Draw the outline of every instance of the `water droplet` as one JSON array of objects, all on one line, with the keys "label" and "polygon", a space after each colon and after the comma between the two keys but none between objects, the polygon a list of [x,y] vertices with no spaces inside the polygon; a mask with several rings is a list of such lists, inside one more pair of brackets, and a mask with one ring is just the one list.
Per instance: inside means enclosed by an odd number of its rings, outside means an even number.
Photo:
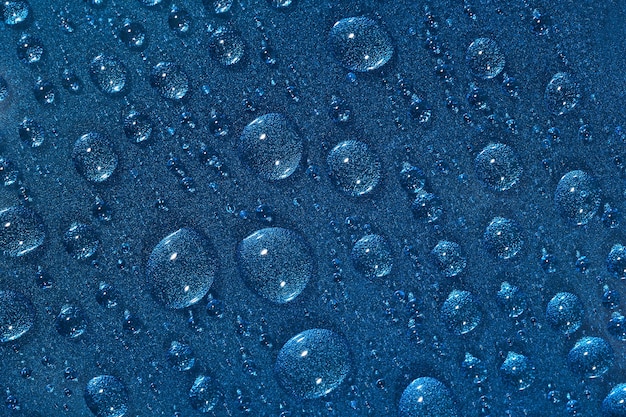
[{"label": "water droplet", "polygon": [[211,244],[204,236],[192,229],[183,228],[163,238],[152,251],[148,259],[146,267],[146,276],[148,281],[152,286],[155,297],[168,308],[177,309],[188,307],[200,301],[208,291],[213,283],[218,266],[217,257]]},{"label": "water droplet", "polygon": [[33,305],[30,300],[21,293],[9,290],[0,291],[0,343],[5,343],[19,338],[31,329],[34,323],[35,317],[35,310]]},{"label": "water droplet", "polygon": [[13,206],[0,211],[0,249],[5,256],[14,257],[19,257],[28,254],[43,244],[45,237],[45,228],[38,214],[30,209],[20,206]]},{"label": "water droplet", "polygon": [[136,51],[142,51],[148,46],[148,36],[145,27],[140,23],[126,19],[119,31],[119,39],[130,49]]},{"label": "water droplet", "polygon": [[18,41],[17,53],[18,59],[24,63],[29,64],[35,64],[41,61],[44,53],[44,46],[42,41],[37,37],[28,34],[24,34]]},{"label": "water droplet", "polygon": [[241,241],[237,249],[237,257],[239,270],[250,287],[263,297],[275,303],[285,303],[294,299],[303,291],[312,275],[313,267],[313,261],[310,249],[302,237],[295,232],[282,228],[265,228],[255,232]]},{"label": "water droplet", "polygon": [[188,76],[178,64],[171,62],[161,62],[156,65],[153,68],[150,75],[150,83],[152,87],[156,89],[163,98],[176,101],[181,100],[187,96],[190,88]]},{"label": "water droplet", "polygon": [[349,140],[340,143],[331,150],[327,158],[327,162],[329,169],[329,174],[332,181],[342,192],[348,195],[356,197],[362,196],[371,193],[381,180],[380,164],[364,142]]},{"label": "water droplet", "polygon": [[626,383],[622,383],[614,386],[604,399],[602,403],[602,410],[604,414],[608,417],[621,417],[626,416]]},{"label": "water droplet", "polygon": [[490,79],[496,77],[504,69],[505,63],[505,56],[501,53],[497,44],[494,40],[487,38],[477,38],[469,46],[466,53],[466,60],[472,74],[476,77],[482,79]]},{"label": "water droplet", "polygon": [[385,30],[381,28],[377,22],[367,17],[352,17],[342,19],[335,23],[329,34],[330,47],[336,59],[347,69],[352,71],[365,72],[376,70],[385,65],[393,57],[394,49],[391,39]]},{"label": "water droplet", "polygon": [[170,365],[173,368],[179,371],[187,371],[194,367],[195,362],[195,358],[194,353],[191,347],[187,344],[182,342],[176,341],[172,341],[169,348],[167,352],[167,359]]},{"label": "water droplet", "polygon": [[80,175],[90,182],[99,183],[106,181],[114,172],[118,163],[118,157],[105,137],[98,133],[91,132],[81,136],[75,143],[72,152],[72,157],[75,167]]},{"label": "water droplet", "polygon": [[571,112],[578,104],[581,98],[580,88],[568,73],[560,72],[552,77],[546,87],[544,95],[549,111],[557,115],[562,115]]},{"label": "water droplet", "polygon": [[129,85],[129,75],[126,67],[117,57],[101,54],[95,57],[91,62],[89,68],[90,77],[92,81],[99,90],[105,94],[113,96],[127,93]]},{"label": "water droplet", "polygon": [[583,306],[579,298],[574,294],[566,292],[559,292],[549,302],[546,309],[546,319],[549,324],[557,330],[565,335],[570,335],[580,328],[584,314]]},{"label": "water droplet", "polygon": [[55,319],[55,327],[58,333],[62,336],[70,338],[76,338],[82,335],[86,331],[87,325],[87,321],[81,309],[75,306],[69,305],[63,305],[59,314]]},{"label": "water droplet", "polygon": [[191,405],[194,409],[202,413],[208,413],[215,410],[219,403],[223,401],[224,395],[221,388],[215,379],[205,375],[200,375],[195,380],[188,394]]},{"label": "water droplet", "polygon": [[583,337],[577,341],[568,354],[568,361],[572,370],[578,374],[590,379],[601,377],[609,370],[613,362],[613,351],[608,343],[604,339],[597,337]]},{"label": "water droplet", "polygon": [[463,335],[468,333],[475,329],[481,321],[482,315],[478,305],[475,300],[473,295],[469,291],[453,290],[444,303],[441,309],[441,316],[442,320],[446,325],[450,331],[457,335]]},{"label": "water droplet", "polygon": [[179,7],[173,6],[168,16],[168,25],[170,29],[180,36],[184,36],[190,33],[192,27],[193,21],[191,14],[187,10],[178,8]]},{"label": "water droplet", "polygon": [[29,118],[25,118],[20,124],[18,128],[18,132],[21,140],[27,145],[29,145],[34,148],[42,145],[45,139],[45,133],[43,127],[37,122]]},{"label": "water droplet", "polygon": [[386,276],[391,272],[393,264],[392,254],[386,239],[382,236],[375,234],[370,234],[363,237],[356,242],[351,252],[351,259],[356,270],[363,275],[369,278],[378,278]]},{"label": "water droplet", "polygon": [[500,373],[503,379],[521,391],[529,387],[534,380],[535,376],[534,368],[528,358],[524,355],[513,352],[508,352],[506,359],[500,368]]},{"label": "water droplet", "polygon": [[515,222],[512,220],[500,217],[495,217],[486,228],[483,238],[486,246],[489,252],[501,259],[509,259],[515,257],[519,252],[523,245],[523,241],[521,237],[521,231]]},{"label": "water droplet", "polygon": [[399,413],[400,417],[457,417],[456,407],[451,392],[443,383],[436,379],[431,377],[420,377],[411,382],[404,391],[399,402]]},{"label": "water droplet", "polygon": [[255,119],[245,127],[239,139],[238,146],[240,157],[253,171],[263,179],[269,181],[281,180],[290,176],[298,167],[302,157],[303,147],[302,139],[291,126],[288,121],[282,114],[274,113],[269,113]]},{"label": "water droplet", "polygon": [[436,246],[432,249],[431,254],[437,266],[446,277],[453,277],[459,275],[466,266],[467,262],[461,251],[460,247],[457,243],[448,241],[439,241]]},{"label": "water droplet", "polygon": [[129,410],[128,401],[128,395],[125,385],[117,378],[110,375],[101,375],[91,379],[87,384],[84,394],[84,399],[88,407],[96,417],[123,417]]},{"label": "water droplet", "polygon": [[293,337],[286,342],[278,353],[274,370],[277,378],[285,390],[297,397],[305,399],[311,399],[325,396],[337,388],[347,376],[350,370],[350,358],[348,347],[343,337],[329,330],[321,329],[311,329],[302,332]]},{"label": "water droplet", "polygon": [[220,27],[212,34],[208,46],[212,57],[223,66],[231,66],[240,62],[244,56],[245,50],[245,43],[238,33],[230,29],[224,27]]},{"label": "water droplet", "polygon": [[150,117],[143,113],[133,110],[124,118],[124,132],[127,138],[132,142],[138,144],[143,144],[150,140],[153,134],[154,129],[154,125]]},{"label": "water droplet", "polygon": [[63,243],[67,252],[74,258],[80,260],[87,259],[95,255],[97,250],[100,245],[100,241],[96,232],[92,227],[84,223],[74,222],[64,234],[63,237]]},{"label": "water droplet", "polygon": [[475,167],[478,177],[487,185],[495,191],[507,191],[518,183],[523,171],[517,156],[514,151],[510,146],[499,143],[487,145],[477,156],[475,160]]},{"label": "water droplet", "polygon": [[29,3],[25,0],[5,0],[0,3],[0,10],[2,19],[7,26],[14,27],[21,27],[26,25],[32,16],[32,12]]},{"label": "water droplet", "polygon": [[592,177],[588,174],[579,170],[567,172],[560,180],[555,191],[554,199],[557,209],[561,215],[572,222],[576,225],[585,225],[595,216],[600,206],[600,200],[599,191]]}]

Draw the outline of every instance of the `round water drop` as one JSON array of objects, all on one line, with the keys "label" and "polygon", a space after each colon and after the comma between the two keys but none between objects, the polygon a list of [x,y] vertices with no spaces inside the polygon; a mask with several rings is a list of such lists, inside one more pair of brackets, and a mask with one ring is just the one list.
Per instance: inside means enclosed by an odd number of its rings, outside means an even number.
[{"label": "round water drop", "polygon": [[376,234],[371,234],[363,237],[356,242],[351,252],[351,259],[356,270],[360,273],[369,278],[375,278],[387,276],[391,271],[393,263],[391,251],[384,237]]},{"label": "round water drop", "polygon": [[180,36],[184,36],[190,33],[193,23],[193,19],[190,13],[184,9],[180,9],[174,5],[168,16],[168,24],[171,30],[178,34]]},{"label": "round water drop", "polygon": [[567,173],[560,179],[555,192],[554,199],[557,209],[561,215],[572,222],[576,225],[585,225],[595,216],[600,206],[600,200],[599,191],[592,177],[583,171],[579,170],[575,170]]},{"label": "round water drop", "polygon": [[129,409],[128,402],[128,395],[125,385],[117,378],[110,375],[101,375],[91,379],[87,384],[84,394],[84,399],[91,412],[97,417],[122,417],[126,415]]},{"label": "round water drop", "polygon": [[432,249],[431,254],[436,264],[440,270],[447,277],[453,277],[459,275],[466,266],[467,262],[465,257],[462,253],[460,247],[457,243],[448,241],[439,241],[436,246]]},{"label": "round water drop", "polygon": [[521,237],[521,231],[515,222],[509,219],[499,217],[495,217],[486,228],[483,236],[485,244],[489,252],[501,259],[510,259],[517,255],[523,246],[523,241]]},{"label": "round water drop", "polygon": [[45,228],[39,216],[35,212],[28,208],[20,206],[13,206],[0,211],[0,250],[5,256],[14,257],[19,257],[27,254],[33,251],[43,243],[45,238]]},{"label": "round water drop", "polygon": [[119,31],[119,37],[122,42],[130,49],[136,51],[142,51],[146,48],[148,43],[147,34],[145,27],[141,24],[130,20],[126,20],[122,26]]},{"label": "round water drop", "polygon": [[350,140],[339,143],[331,150],[327,158],[327,162],[329,169],[329,174],[332,182],[345,194],[356,197],[365,195],[371,193],[379,183],[381,178],[380,165],[378,161],[365,143],[354,140]]},{"label": "round water drop", "polygon": [[82,310],[77,307],[70,305],[63,305],[59,314],[55,319],[55,327],[58,333],[64,337],[73,338],[81,336],[87,330],[87,320]]},{"label": "round water drop", "polygon": [[581,94],[579,86],[568,73],[560,72],[552,77],[546,87],[544,95],[549,111],[557,115],[562,115],[571,112],[578,104],[581,98]]},{"label": "round water drop", "polygon": [[526,356],[513,352],[508,352],[506,359],[500,368],[500,373],[503,379],[521,391],[527,388],[531,385],[535,378],[534,373],[535,370],[530,361]]},{"label": "round water drop", "polygon": [[43,127],[37,122],[29,118],[25,118],[19,125],[18,129],[18,133],[21,139],[24,143],[33,147],[38,147],[42,145],[45,139],[45,133]]},{"label": "round water drop", "polygon": [[582,304],[579,298],[574,294],[566,292],[559,292],[549,302],[546,309],[546,319],[551,326],[565,335],[570,335],[580,328],[584,316],[584,312]]},{"label": "round water drop", "polygon": [[5,343],[19,338],[31,329],[34,323],[35,317],[35,312],[34,307],[30,300],[20,293],[10,290],[0,290],[0,343]]},{"label": "round water drop", "polygon": [[107,180],[112,175],[116,168],[118,163],[118,157],[105,137],[98,133],[90,132],[81,136],[75,143],[72,152],[72,158],[75,166],[79,174],[84,177],[87,181],[95,183],[100,183]]},{"label": "round water drop", "polygon": [[162,239],[152,251],[147,261],[146,272],[147,279],[152,286],[155,297],[168,308],[179,309],[190,306],[198,302],[208,291],[213,283],[218,266],[217,257],[211,244],[204,236],[192,229],[182,228]]},{"label": "round water drop", "polygon": [[194,409],[202,413],[208,413],[215,410],[219,403],[223,401],[224,396],[220,386],[215,379],[205,375],[200,375],[195,380],[188,394],[191,405]]},{"label": "round water drop", "polygon": [[621,383],[612,388],[605,398],[602,403],[602,411],[606,417],[626,417],[626,383]]},{"label": "round water drop", "polygon": [[313,267],[313,261],[310,249],[302,237],[297,233],[287,229],[275,227],[258,230],[240,242],[237,249],[237,259],[240,272],[250,287],[263,297],[275,303],[285,303],[294,299],[303,291],[312,275]]},{"label": "round water drop", "polygon": [[41,61],[44,53],[44,46],[42,40],[32,35],[24,34],[18,41],[17,53],[18,59],[24,63],[29,64],[35,64]]},{"label": "round water drop", "polygon": [[441,315],[442,319],[450,331],[458,335],[467,334],[477,327],[481,320],[482,314],[472,294],[467,291],[453,290],[444,303],[441,310]]},{"label": "round water drop", "polygon": [[386,31],[380,27],[376,21],[366,17],[352,17],[342,19],[335,23],[329,34],[329,41],[330,47],[336,59],[340,62],[342,66],[351,71],[366,72],[376,70],[382,67],[392,58],[394,51],[393,43]]},{"label": "round water drop", "polygon": [[484,148],[477,156],[475,160],[475,167],[478,177],[487,185],[495,191],[505,191],[511,188],[518,183],[522,173],[522,168],[516,154],[510,146],[499,143],[491,144]]},{"label": "round water drop", "polygon": [[138,144],[145,143],[151,139],[154,129],[154,125],[150,117],[146,114],[135,111],[131,111],[124,120],[124,132],[127,138],[132,142]]},{"label": "round water drop", "polygon": [[92,81],[99,90],[105,94],[112,96],[119,95],[125,93],[128,87],[129,79],[127,68],[120,60],[113,56],[105,55],[102,54],[95,57],[91,62],[89,68],[89,73]]},{"label": "round water drop", "polygon": [[255,119],[245,127],[239,139],[238,148],[241,159],[258,175],[264,180],[273,181],[287,178],[296,170],[302,157],[303,147],[302,139],[293,129],[286,118],[282,114],[274,113],[269,113]]},{"label": "round water drop", "polygon": [[337,388],[343,381],[350,371],[350,357],[348,347],[343,337],[329,330],[321,329],[310,329],[298,334],[287,341],[281,349],[276,360],[274,371],[277,378],[285,390],[297,397],[307,399],[319,398],[326,395]]},{"label": "round water drop", "polygon": [[213,58],[219,63],[224,66],[231,66],[240,62],[244,55],[245,51],[245,44],[241,36],[232,30],[220,26],[212,35],[209,42],[209,50]]},{"label": "round water drop", "polygon": [[64,234],[63,237],[63,243],[68,253],[69,254],[76,259],[81,260],[90,258],[95,254],[100,244],[100,241],[96,232],[92,227],[84,223],[74,222]]},{"label": "round water drop", "polygon": [[152,87],[156,89],[163,98],[175,101],[181,100],[186,97],[190,89],[189,78],[182,68],[178,64],[171,62],[160,62],[152,68],[150,75],[150,83]]},{"label": "round water drop", "polygon": [[3,22],[8,26],[17,27],[24,25],[29,19],[32,14],[29,3],[25,0],[5,0],[0,3],[0,10]]},{"label": "round water drop", "polygon": [[583,337],[577,341],[568,354],[568,361],[572,370],[583,377],[591,379],[601,377],[609,370],[613,362],[613,351],[608,343],[604,339],[597,337]]},{"label": "round water drop", "polygon": [[626,279],[626,247],[620,244],[615,244],[611,249],[607,257],[607,270],[611,273],[616,277],[622,280]]},{"label": "round water drop", "polygon": [[170,365],[173,368],[179,371],[185,371],[190,370],[194,366],[195,362],[195,358],[194,353],[192,349],[188,344],[176,341],[172,341],[169,348],[167,352],[167,359]]},{"label": "round water drop", "polygon": [[450,391],[443,383],[436,379],[431,377],[422,377],[416,379],[409,384],[404,391],[400,399],[399,406],[399,413],[400,417],[457,417],[456,407]]},{"label": "round water drop", "polygon": [[482,79],[490,79],[496,77],[504,69],[505,63],[505,56],[501,53],[497,44],[494,40],[487,38],[477,38],[469,46],[466,53],[466,60],[472,74],[476,77]]}]

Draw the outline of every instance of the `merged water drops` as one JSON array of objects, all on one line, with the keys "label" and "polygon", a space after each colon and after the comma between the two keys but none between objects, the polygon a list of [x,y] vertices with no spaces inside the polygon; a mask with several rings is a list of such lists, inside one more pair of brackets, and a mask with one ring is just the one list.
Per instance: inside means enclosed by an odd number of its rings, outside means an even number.
[{"label": "merged water drops", "polygon": [[347,69],[352,71],[365,72],[376,70],[382,67],[392,58],[394,51],[392,40],[386,31],[375,21],[367,17],[351,17],[342,19],[335,23],[329,34],[329,41],[330,47],[336,59]]},{"label": "merged water drops", "polygon": [[152,68],[150,75],[150,84],[163,98],[175,101],[183,100],[189,92],[190,86],[188,75],[186,73],[177,63],[169,62],[160,62]]},{"label": "merged water drops", "polygon": [[72,152],[72,159],[79,174],[84,177],[87,181],[94,183],[100,183],[109,179],[116,169],[118,162],[118,157],[116,153],[112,148],[108,140],[102,135],[95,132],[90,132],[81,136],[75,143]]},{"label": "merged water drops", "polygon": [[271,181],[282,180],[293,174],[298,167],[302,157],[303,147],[302,139],[291,126],[287,119],[280,113],[269,113],[255,119],[245,127],[239,139],[238,148],[242,161],[264,180]]},{"label": "merged water drops", "polygon": [[476,301],[471,293],[467,291],[457,290],[453,290],[449,295],[443,305],[441,311],[441,319],[452,333],[459,335],[467,334],[476,328],[482,319],[482,314]]},{"label": "merged water drops", "polygon": [[478,177],[487,185],[495,191],[505,191],[513,187],[518,183],[522,173],[522,167],[515,152],[510,146],[499,143],[487,145],[477,156],[475,160],[475,167]]},{"label": "merged water drops", "polygon": [[116,377],[109,375],[101,375],[91,379],[87,384],[84,393],[84,399],[91,412],[97,417],[123,417],[129,412],[129,402],[128,393],[124,384]]},{"label": "merged water drops", "polygon": [[576,225],[585,225],[595,216],[600,206],[600,200],[599,191],[595,182],[591,176],[585,172],[580,170],[575,170],[567,173],[560,179],[555,192],[554,199],[557,209],[561,215]]},{"label": "merged water drops", "polygon": [[591,379],[601,377],[607,373],[613,362],[613,351],[609,344],[604,339],[597,337],[583,337],[577,341],[572,349],[568,352],[568,361],[571,369],[578,375]]},{"label": "merged water drops", "polygon": [[578,84],[574,81],[569,73],[559,72],[554,75],[549,82],[546,87],[544,95],[547,106],[549,111],[557,115],[562,115],[570,112],[579,104],[581,97],[581,93]]},{"label": "merged water drops", "polygon": [[91,62],[89,66],[89,72],[91,80],[98,89],[105,94],[112,96],[123,94],[128,90],[129,80],[128,72],[126,67],[117,57],[102,54],[95,57]]},{"label": "merged water drops", "polygon": [[0,210],[0,250],[5,256],[12,257],[20,257],[31,252],[43,244],[46,234],[44,225],[38,214],[31,209],[21,206],[14,206]]},{"label": "merged water drops", "polygon": [[490,79],[495,77],[501,73],[505,65],[505,57],[501,52],[497,44],[494,40],[487,38],[477,38],[469,46],[466,52],[466,60],[472,74],[476,77],[482,79]]},{"label": "merged water drops", "polygon": [[557,330],[565,335],[570,335],[580,328],[584,316],[584,312],[582,304],[579,298],[574,294],[566,292],[559,292],[549,302],[546,309],[546,319],[549,324]]},{"label": "merged water drops", "polygon": [[148,259],[146,267],[146,276],[156,298],[168,308],[177,309],[188,307],[200,301],[208,291],[213,283],[218,267],[217,257],[211,244],[205,237],[195,230],[188,228],[182,228],[162,239],[153,249]]},{"label": "merged water drops", "polygon": [[350,356],[348,347],[343,337],[329,330],[323,329],[312,329],[301,332],[286,342],[278,353],[274,369],[276,377],[286,391],[299,398],[308,399],[318,398],[326,395],[339,387],[350,371]]},{"label": "merged water drops", "polygon": [[411,382],[404,391],[400,399],[398,408],[400,417],[458,417],[456,405],[449,389],[440,381],[431,377],[420,377]]},{"label": "merged water drops", "polygon": [[263,297],[275,303],[285,303],[294,299],[303,291],[311,277],[313,269],[313,260],[309,246],[299,234],[287,229],[275,227],[258,230],[241,241],[237,248],[237,257],[239,270],[250,287]]},{"label": "merged water drops", "polygon": [[231,66],[240,62],[244,56],[245,50],[245,45],[244,41],[239,34],[232,30],[221,26],[212,33],[209,43],[209,50],[213,58],[219,63],[224,66]]},{"label": "merged water drops", "polygon": [[436,246],[432,249],[431,254],[436,264],[446,277],[453,277],[459,275],[466,266],[467,262],[465,257],[462,253],[461,248],[457,243],[449,241],[439,241]]},{"label": "merged water drops", "polygon": [[509,259],[515,257],[519,252],[524,244],[521,235],[521,231],[518,225],[512,220],[500,217],[495,217],[486,228],[483,237],[485,245],[489,252],[501,259]]},{"label": "merged water drops", "polygon": [[351,259],[356,270],[360,273],[369,278],[377,278],[386,276],[391,272],[393,264],[392,253],[386,240],[383,236],[375,234],[369,234],[359,239],[355,244],[351,252]]},{"label": "merged water drops", "polygon": [[379,183],[381,179],[380,164],[369,148],[365,143],[354,140],[349,140],[340,143],[331,150],[327,158],[327,163],[331,180],[342,192],[350,196],[358,197],[371,193]]},{"label": "merged water drops", "polygon": [[29,299],[19,292],[8,290],[0,290],[0,343],[4,343],[18,339],[26,333],[33,327],[35,319],[35,310],[33,305]]}]

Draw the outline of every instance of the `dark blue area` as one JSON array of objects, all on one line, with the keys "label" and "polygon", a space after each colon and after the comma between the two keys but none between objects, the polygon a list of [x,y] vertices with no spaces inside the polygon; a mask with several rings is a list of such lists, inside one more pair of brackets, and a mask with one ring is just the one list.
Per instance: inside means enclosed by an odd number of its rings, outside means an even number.
[{"label": "dark blue area", "polygon": [[[626,383],[624,220],[625,171],[626,9],[623,2],[489,1],[294,0],[287,8],[278,0],[236,0],[228,12],[214,13],[229,1],[150,0],[30,0],[25,21],[12,23],[10,6],[20,0],[1,1],[0,40],[0,209],[24,205],[33,250],[20,256],[19,238],[0,237],[0,291],[17,291],[0,295],[0,317],[12,308],[34,324],[20,337],[0,344],[0,416],[87,416],[102,410],[91,378],[111,374],[111,395],[123,399],[126,416],[195,416],[204,406],[214,416],[405,416],[422,403],[402,392],[417,378],[436,378],[424,380],[458,416],[624,416],[622,383]],[[156,294],[146,275],[148,259],[160,240],[184,227],[200,231],[210,255],[210,290],[200,301],[176,311],[180,293]],[[260,229],[279,227],[297,232],[297,257],[286,250],[277,256],[281,263],[310,256],[313,265],[290,269],[289,274],[311,274],[303,291],[276,295],[276,289],[260,288],[269,265],[254,271],[255,259],[239,264],[238,244]],[[343,376],[343,340],[349,351],[349,373],[322,398],[306,398],[301,380],[318,369],[288,362],[274,370],[282,346],[298,333],[318,327],[339,334],[321,360]],[[381,67],[357,64],[329,36],[335,22],[361,15],[385,34],[367,39],[392,41],[393,57],[384,46],[375,56]],[[287,141],[264,147],[241,136],[249,122],[268,113],[282,114],[292,130]],[[503,70],[501,58],[465,60],[469,45],[480,37],[494,40],[505,61]],[[290,156],[286,169],[264,170],[274,151]],[[351,169],[340,169],[347,155],[356,161]],[[214,392],[215,404],[201,399],[205,392]],[[591,339],[590,355],[581,354]]]}]

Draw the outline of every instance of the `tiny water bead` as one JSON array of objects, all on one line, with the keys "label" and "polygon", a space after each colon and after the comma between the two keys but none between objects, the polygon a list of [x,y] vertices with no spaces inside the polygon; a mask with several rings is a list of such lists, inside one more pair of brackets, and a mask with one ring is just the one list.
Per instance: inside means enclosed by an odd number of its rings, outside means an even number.
[{"label": "tiny water bead", "polygon": [[400,399],[398,408],[400,417],[458,417],[456,406],[451,392],[443,383],[436,379],[431,377],[420,377],[411,382],[405,389]]},{"label": "tiny water bead", "polygon": [[232,30],[222,27],[220,27],[212,33],[208,46],[212,57],[219,63],[224,66],[231,66],[240,62],[244,56],[245,50],[245,43],[239,34]]},{"label": "tiny water bead", "polygon": [[478,177],[487,185],[495,191],[505,191],[510,189],[518,183],[523,170],[516,154],[510,146],[499,143],[491,144],[484,148],[477,156],[475,160],[475,167]]},{"label": "tiny water bead", "polygon": [[369,278],[378,278],[386,276],[391,272],[393,263],[391,251],[387,242],[384,237],[376,234],[371,234],[363,237],[356,242],[351,252],[351,259],[356,270],[360,273]]},{"label": "tiny water bead", "polygon": [[381,179],[380,164],[369,148],[365,143],[354,140],[350,140],[339,143],[331,150],[327,158],[327,163],[331,180],[340,191],[347,195],[355,197],[363,196],[372,192],[379,183]]},{"label": "tiny water bead", "polygon": [[453,277],[459,275],[467,265],[467,261],[461,250],[461,248],[457,243],[448,241],[439,241],[436,246],[432,249],[431,254],[436,264],[440,270],[447,277]]},{"label": "tiny water bead", "polygon": [[611,249],[607,257],[606,263],[608,272],[612,274],[617,278],[621,280],[626,279],[626,247],[621,244],[614,244]]},{"label": "tiny water bead", "polygon": [[605,417],[626,417],[626,383],[620,383],[613,387],[604,399],[602,403],[602,410]]},{"label": "tiny water bead", "polygon": [[467,291],[453,290],[448,296],[441,309],[441,316],[442,320],[446,325],[450,331],[457,335],[467,334],[476,328],[482,319],[482,314],[476,301],[471,293]]},{"label": "tiny water bead", "polygon": [[161,96],[166,99],[177,101],[184,99],[189,94],[190,85],[188,76],[181,66],[173,62],[160,62],[153,67],[150,74],[150,83],[152,87],[156,89]]},{"label": "tiny water bead", "polygon": [[31,209],[21,206],[14,206],[0,210],[0,250],[5,256],[12,257],[21,257],[31,252],[43,244],[46,234],[44,225],[38,214]]},{"label": "tiny water bead", "polygon": [[559,292],[549,302],[546,309],[546,319],[549,324],[557,330],[565,335],[570,335],[580,328],[584,316],[584,312],[582,304],[579,298],[574,294],[566,292]]},{"label": "tiny water bead", "polygon": [[146,276],[156,298],[168,308],[179,309],[190,306],[198,302],[208,291],[213,283],[218,267],[217,257],[211,244],[205,237],[195,230],[188,228],[182,228],[162,239],[153,249],[148,259],[146,267]]},{"label": "tiny water bead", "polygon": [[591,176],[585,172],[580,170],[575,170],[567,173],[561,178],[557,186],[554,196],[555,205],[561,215],[576,225],[585,225],[595,216],[600,206],[600,197],[598,188],[595,182]]},{"label": "tiny water bead", "polygon": [[103,135],[94,132],[90,132],[81,136],[75,143],[72,152],[72,158],[78,173],[88,181],[94,183],[100,183],[109,179],[116,169],[118,162],[118,156],[112,148],[109,141]]},{"label": "tiny water bead", "polygon": [[89,68],[90,77],[95,86],[102,92],[107,95],[114,96],[122,94],[127,91],[129,82],[129,75],[126,67],[117,57],[102,54],[95,57],[91,62]]},{"label": "tiny water bead", "polygon": [[581,97],[581,93],[578,84],[574,81],[569,73],[559,72],[554,75],[549,82],[546,87],[544,95],[547,106],[550,112],[556,115],[562,115],[570,112],[579,104]]},{"label": "tiny water bead", "polygon": [[529,387],[535,379],[535,369],[530,362],[530,360],[524,355],[513,352],[508,352],[507,356],[500,369],[500,373],[503,379],[512,385],[518,390],[521,391]]},{"label": "tiny water bead", "polygon": [[374,20],[367,17],[352,17],[342,19],[335,23],[329,34],[329,42],[331,51],[342,66],[351,71],[365,72],[377,70],[383,66],[392,58],[394,51],[392,40],[386,31]]},{"label": "tiny water bead", "polygon": [[241,241],[237,248],[237,259],[240,272],[250,287],[263,297],[275,303],[286,303],[294,299],[303,291],[311,277],[313,270],[313,259],[309,247],[300,234],[287,229],[275,227],[258,230]]},{"label": "tiny water bead", "polygon": [[495,77],[503,71],[505,64],[505,56],[501,53],[497,44],[494,40],[487,38],[477,38],[469,46],[466,52],[466,61],[472,74],[476,77],[482,79],[490,79]]},{"label": "tiny water bead", "polygon": [[206,375],[200,375],[195,380],[189,391],[188,397],[192,408],[202,413],[209,413],[215,410],[218,405],[223,401],[224,395],[220,386],[214,378]]},{"label": "tiny water bead", "polygon": [[33,305],[29,299],[19,292],[8,290],[0,290],[0,343],[4,343],[18,339],[32,328],[35,320],[35,310]]},{"label": "tiny water bead", "polygon": [[523,241],[521,237],[521,231],[517,224],[512,220],[500,217],[495,217],[486,228],[483,237],[485,245],[489,252],[501,259],[509,259],[515,257],[519,252],[523,245]]},{"label": "tiny water bead", "polygon": [[122,417],[126,415],[129,410],[128,400],[128,393],[123,383],[116,377],[109,375],[101,375],[91,379],[87,384],[84,393],[84,399],[90,411],[97,417]]},{"label": "tiny water bead", "polygon": [[312,329],[301,332],[286,342],[278,353],[274,369],[276,377],[284,389],[294,396],[305,399],[312,399],[322,397],[339,387],[350,371],[350,355],[348,347],[343,337],[329,330],[323,329]]},{"label": "tiny water bead", "polygon": [[568,352],[568,361],[571,369],[576,373],[586,378],[592,379],[602,377],[609,369],[612,365],[613,361],[613,351],[609,344],[604,339],[597,337],[583,337],[577,341],[572,349]]},{"label": "tiny water bead", "polygon": [[264,180],[271,181],[282,180],[293,174],[298,167],[302,158],[303,146],[302,139],[292,127],[286,117],[278,113],[269,113],[255,119],[245,127],[239,139],[238,146],[239,154],[242,161]]}]

